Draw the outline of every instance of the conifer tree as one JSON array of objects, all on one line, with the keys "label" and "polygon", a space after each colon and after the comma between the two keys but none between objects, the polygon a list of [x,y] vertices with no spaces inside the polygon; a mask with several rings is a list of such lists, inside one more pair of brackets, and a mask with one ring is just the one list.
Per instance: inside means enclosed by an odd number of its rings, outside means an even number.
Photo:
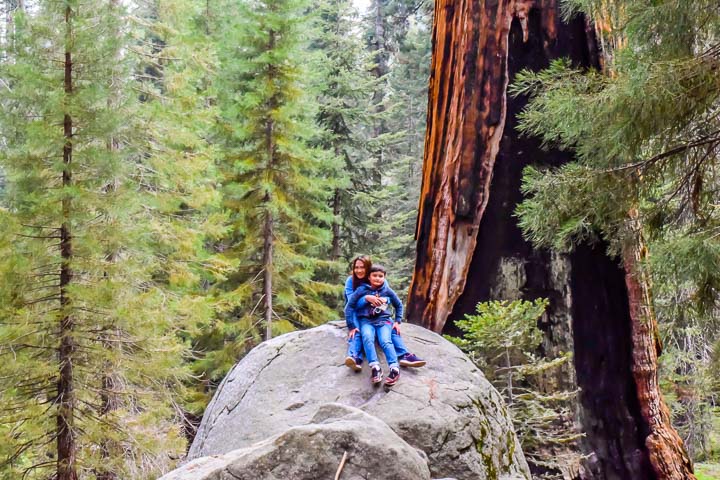
[{"label": "conifer tree", "polygon": [[388,75],[388,102],[393,106],[387,111],[388,122],[392,127],[394,141],[386,147],[388,159],[384,172],[384,181],[378,198],[382,199],[383,215],[378,215],[379,221],[372,223],[379,233],[379,241],[370,250],[375,257],[382,259],[392,273],[393,288],[402,293],[407,290],[412,272],[415,246],[414,238],[422,169],[422,161],[427,103],[426,99],[431,50],[428,20],[430,15],[422,10],[411,18],[408,26],[402,27],[404,32],[398,43],[393,59],[393,65]]},{"label": "conifer tree", "polygon": [[[201,0],[156,0],[136,5],[133,14],[134,50],[140,55],[134,73],[138,81],[142,105],[136,120],[142,127],[142,161],[138,166],[142,189],[147,193],[145,207],[152,214],[147,228],[152,240],[153,253],[162,259],[162,268],[152,274],[170,295],[168,308],[172,308],[181,339],[191,345],[212,320],[212,301],[207,287],[222,277],[227,267],[207,247],[222,232],[224,217],[219,210],[220,195],[217,186],[219,178],[215,164],[219,152],[208,142],[216,115],[210,90],[216,66],[215,45],[209,31],[212,21],[207,15],[208,4]],[[209,399],[203,383],[192,378],[189,383],[184,406],[192,418],[201,414]],[[193,421],[187,421],[186,426],[191,432],[194,427]]]},{"label": "conifer tree", "polygon": [[[530,197],[519,209],[521,224],[527,235],[538,244],[566,248],[584,239],[601,236],[622,259],[626,271],[634,338],[645,338],[643,344],[634,340],[633,371],[641,398],[641,408],[651,429],[647,442],[653,467],[660,478],[671,478],[674,472],[692,479],[692,469],[672,430],[667,428],[667,413],[657,387],[654,353],[662,351],[653,309],[662,303],[653,302],[649,275],[670,271],[685,287],[688,304],[717,306],[718,271],[707,267],[718,262],[715,234],[718,225],[716,172],[720,140],[717,110],[720,87],[717,72],[720,59],[717,35],[720,18],[709,2],[622,2],[570,1],[569,15],[579,8],[606,28],[599,32],[607,46],[603,73],[579,71],[561,60],[542,73],[521,75],[514,91],[534,97],[520,121],[523,131],[540,136],[547,144],[574,151],[578,160],[550,172],[530,168],[525,175],[524,190]],[[661,267],[647,270],[646,265]],[[695,16],[688,12],[706,12]]]},{"label": "conifer tree", "polygon": [[330,258],[348,260],[365,246],[365,231],[369,218],[367,205],[360,200],[362,193],[368,191],[370,155],[363,141],[363,129],[368,121],[367,111],[373,83],[370,74],[369,58],[356,31],[358,16],[350,0],[322,0],[318,3],[317,32],[313,45],[319,54],[319,107],[317,115],[317,123],[323,127],[317,140],[318,145],[336,156],[335,171],[330,173],[338,182],[332,197],[332,207],[334,217]]},{"label": "conifer tree", "polygon": [[216,322],[200,342],[208,351],[201,363],[208,380],[217,382],[247,348],[260,340],[299,327],[311,326],[332,318],[335,314],[322,302],[322,296],[338,292],[337,286],[319,281],[316,275],[317,269],[327,267],[326,255],[333,216],[328,206],[333,187],[327,189],[321,174],[323,162],[332,161],[333,156],[308,144],[319,128],[314,122],[316,93],[308,80],[305,32],[309,24],[307,2],[299,0],[269,0],[224,4],[225,21],[218,30],[219,73],[215,88],[219,113],[216,140],[223,152],[220,164],[223,186],[223,204],[229,219],[226,233],[217,245],[222,257],[235,265],[234,270],[218,287],[218,314]]},{"label": "conifer tree", "polygon": [[567,391],[547,391],[545,384],[550,373],[559,369],[570,360],[571,354],[548,358],[538,355],[543,335],[536,325],[550,303],[545,299],[537,299],[531,302],[522,300],[482,302],[477,305],[475,315],[466,314],[464,319],[456,321],[463,337],[446,337],[466,352],[503,396],[512,414],[513,424],[521,443],[524,454],[531,466],[534,478],[549,479],[567,478],[567,472],[578,472],[582,457],[575,442],[582,436],[573,420],[573,400],[577,392]]},{"label": "conifer tree", "polygon": [[132,120],[139,114],[131,74],[133,56],[126,55],[129,45],[127,18],[119,2],[107,1],[93,3],[38,1],[29,12],[16,15],[10,62],[3,64],[2,78],[8,80],[0,121],[6,145],[0,159],[9,179],[3,214],[2,247],[5,253],[0,261],[3,303],[0,330],[0,376],[2,387],[3,476],[68,480],[83,478],[153,478],[168,467],[168,455],[183,448],[171,397],[184,374],[167,297],[153,277],[164,267],[152,253],[139,167],[139,134]]}]

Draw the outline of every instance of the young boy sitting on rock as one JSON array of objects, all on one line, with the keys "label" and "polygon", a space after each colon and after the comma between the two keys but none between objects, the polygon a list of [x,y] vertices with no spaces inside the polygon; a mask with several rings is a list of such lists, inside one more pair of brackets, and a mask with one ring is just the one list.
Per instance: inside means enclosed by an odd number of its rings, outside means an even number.
[{"label": "young boy sitting on rock", "polygon": [[[369,285],[362,285],[350,296],[344,310],[346,319],[354,318],[360,331],[366,356],[371,369],[371,380],[374,385],[382,382],[383,374],[375,347],[376,336],[385,355],[390,372],[385,382],[388,386],[394,385],[398,380],[400,375],[397,355],[391,337],[393,329],[399,329],[403,313],[403,306],[397,295],[385,282],[386,270],[380,265],[373,265],[370,269],[369,278]],[[387,297],[394,308],[395,312],[394,322],[386,304],[376,307],[369,303],[358,308],[358,302],[367,295],[374,295],[380,297]]]}]

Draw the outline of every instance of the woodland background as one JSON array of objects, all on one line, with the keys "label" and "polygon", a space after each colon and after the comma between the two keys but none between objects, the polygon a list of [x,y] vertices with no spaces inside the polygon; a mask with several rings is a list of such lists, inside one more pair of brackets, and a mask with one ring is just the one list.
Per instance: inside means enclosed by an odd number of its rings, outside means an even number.
[{"label": "woodland background", "polygon": [[[433,6],[430,0],[372,0],[361,13],[350,0],[98,0],[4,0],[1,36],[0,112],[0,473],[3,478],[150,479],[173,468],[185,451],[204,409],[226,372],[248,351],[266,338],[338,318],[349,260],[362,252],[387,265],[392,288],[406,294],[415,261],[414,237],[422,174]],[[637,203],[648,245],[648,265],[664,347],[660,380],[676,426],[702,478],[719,478],[720,449],[718,295],[720,265],[718,195],[720,12],[715,1],[571,1],[563,7],[568,18],[583,12],[600,27],[606,73],[583,71],[558,60],[545,73],[520,73],[512,88],[515,95],[534,97],[518,128],[552,146],[574,150],[579,160],[558,169],[527,169],[523,184],[528,200],[516,212],[526,237],[536,244],[566,251],[587,239],[602,241],[617,256],[627,207]],[[575,442],[582,434],[574,418],[574,393],[559,388],[549,396],[543,374],[569,361],[568,354],[542,358],[537,324],[545,306],[541,299],[534,303],[486,303],[462,325],[466,338],[457,340],[497,384],[512,406],[525,451],[538,478],[563,478],[582,457]]]}]

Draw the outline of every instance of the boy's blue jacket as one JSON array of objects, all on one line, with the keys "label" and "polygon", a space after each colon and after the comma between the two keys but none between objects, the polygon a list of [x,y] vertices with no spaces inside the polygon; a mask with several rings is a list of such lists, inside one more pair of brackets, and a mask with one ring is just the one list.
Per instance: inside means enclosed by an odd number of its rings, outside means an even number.
[{"label": "boy's blue jacket", "polygon": [[[350,317],[346,316],[346,324],[349,330],[359,327],[359,322],[355,321],[355,317],[358,309],[364,308],[368,305],[363,295],[358,302],[353,313]],[[353,284],[353,277],[351,274],[346,280],[345,284],[344,293],[344,299],[346,303],[355,291]],[[383,285],[389,287],[387,280]],[[367,283],[363,283],[360,285],[368,285]]]},{"label": "boy's blue jacket", "polygon": [[348,328],[358,328],[359,321],[362,317],[374,321],[388,321],[392,318],[389,312],[383,310],[379,315],[371,317],[371,313],[374,307],[369,303],[364,306],[360,302],[364,300],[365,295],[375,295],[381,297],[387,297],[395,310],[395,322],[401,323],[403,314],[403,305],[396,293],[385,283],[380,288],[376,290],[365,284],[360,286],[349,298],[344,311]]}]

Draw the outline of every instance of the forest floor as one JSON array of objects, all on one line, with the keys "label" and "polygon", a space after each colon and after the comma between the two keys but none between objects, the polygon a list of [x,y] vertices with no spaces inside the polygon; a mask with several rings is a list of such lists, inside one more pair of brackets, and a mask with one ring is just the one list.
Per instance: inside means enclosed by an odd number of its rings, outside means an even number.
[{"label": "forest floor", "polygon": [[708,444],[709,456],[705,462],[695,464],[695,470],[698,480],[720,480],[720,409],[716,407],[713,411],[713,426],[710,432]]},{"label": "forest floor", "polygon": [[698,480],[720,480],[720,463],[700,463],[695,465],[695,470]]}]

